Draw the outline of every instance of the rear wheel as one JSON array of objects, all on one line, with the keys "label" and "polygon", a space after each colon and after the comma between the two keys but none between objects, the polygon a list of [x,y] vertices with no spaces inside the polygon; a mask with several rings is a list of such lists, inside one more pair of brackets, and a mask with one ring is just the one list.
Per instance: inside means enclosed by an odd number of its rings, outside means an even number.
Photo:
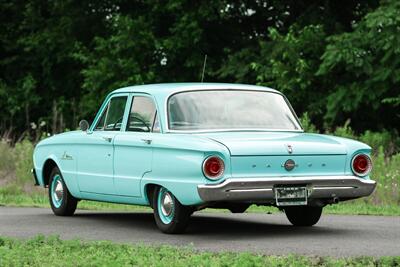
[{"label": "rear wheel", "polygon": [[69,216],[73,215],[76,209],[78,200],[72,196],[67,188],[60,171],[57,167],[54,167],[50,175],[49,186],[49,198],[50,204],[54,214],[58,216]]},{"label": "rear wheel", "polygon": [[323,207],[305,206],[294,206],[292,207],[287,207],[284,209],[287,217],[290,222],[295,226],[312,226],[316,224],[319,220],[321,216]]},{"label": "rear wheel", "polygon": [[187,227],[192,210],[190,207],[182,205],[175,197],[173,194],[163,187],[157,187],[153,195],[153,201],[154,215],[156,223],[159,229],[163,232],[169,234],[173,234],[182,233]]}]

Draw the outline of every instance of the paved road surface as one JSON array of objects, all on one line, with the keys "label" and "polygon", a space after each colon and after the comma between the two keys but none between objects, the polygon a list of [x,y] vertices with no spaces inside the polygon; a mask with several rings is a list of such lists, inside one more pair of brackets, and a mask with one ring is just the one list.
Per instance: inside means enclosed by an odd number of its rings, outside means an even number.
[{"label": "paved road surface", "polygon": [[47,235],[59,235],[65,239],[81,238],[85,240],[112,240],[117,242],[149,244],[167,244],[181,246],[189,245],[199,250],[220,251],[249,251],[266,254],[284,254],[327,255],[335,257],[368,255],[373,256],[400,255],[400,217],[370,216],[352,216],[324,215],[316,226],[309,228],[297,228],[290,225],[284,214],[241,214],[219,213],[198,213],[193,216],[189,227],[186,233],[182,235],[166,235],[159,232],[154,223],[152,214],[144,212],[131,212],[127,213],[115,212],[79,211],[72,217],[58,217],[53,215],[50,209],[0,207],[0,236],[5,236],[26,238],[34,236],[40,233]]}]

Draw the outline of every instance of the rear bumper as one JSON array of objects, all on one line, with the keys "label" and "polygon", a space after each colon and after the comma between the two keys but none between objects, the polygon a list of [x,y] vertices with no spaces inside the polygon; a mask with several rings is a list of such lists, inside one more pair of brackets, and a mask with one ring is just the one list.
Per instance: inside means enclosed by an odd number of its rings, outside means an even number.
[{"label": "rear bumper", "polygon": [[227,179],[223,182],[219,184],[214,184],[198,185],[198,192],[201,199],[206,202],[221,201],[243,201],[266,202],[275,200],[274,187],[280,185],[305,185],[308,189],[308,198],[313,199],[326,199],[339,198],[348,199],[357,198],[370,195],[374,190],[376,186],[376,182],[372,180],[367,180],[359,178],[355,176],[316,176],[312,177],[282,177],[260,178],[238,179]]}]

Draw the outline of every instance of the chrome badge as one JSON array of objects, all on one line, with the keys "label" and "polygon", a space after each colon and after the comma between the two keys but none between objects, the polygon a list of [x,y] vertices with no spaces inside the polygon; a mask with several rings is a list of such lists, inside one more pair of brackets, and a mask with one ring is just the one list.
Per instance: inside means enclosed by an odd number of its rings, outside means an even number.
[{"label": "chrome badge", "polygon": [[296,165],[295,161],[291,159],[288,159],[284,164],[284,168],[288,171],[290,171],[294,169]]},{"label": "chrome badge", "polygon": [[66,151],[64,151],[64,153],[61,158],[61,160],[73,160],[73,157],[69,155],[68,155]]},{"label": "chrome badge", "polygon": [[288,153],[291,154],[293,153],[293,150],[292,145],[288,144],[286,145]]}]

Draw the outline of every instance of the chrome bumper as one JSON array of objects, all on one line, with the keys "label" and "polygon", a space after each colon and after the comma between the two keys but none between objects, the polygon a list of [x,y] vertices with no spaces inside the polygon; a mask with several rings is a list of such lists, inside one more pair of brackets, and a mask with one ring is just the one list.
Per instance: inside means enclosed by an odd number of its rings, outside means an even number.
[{"label": "chrome bumper", "polygon": [[355,176],[315,176],[311,177],[278,177],[264,178],[232,179],[227,179],[223,182],[219,184],[214,184],[198,185],[198,192],[201,199],[206,202],[217,201],[267,201],[275,199],[274,187],[281,185],[304,185],[308,187],[308,199],[318,199],[341,198],[345,199],[356,198],[370,195],[374,190],[376,186],[376,182],[372,180],[367,180],[359,178]]}]

